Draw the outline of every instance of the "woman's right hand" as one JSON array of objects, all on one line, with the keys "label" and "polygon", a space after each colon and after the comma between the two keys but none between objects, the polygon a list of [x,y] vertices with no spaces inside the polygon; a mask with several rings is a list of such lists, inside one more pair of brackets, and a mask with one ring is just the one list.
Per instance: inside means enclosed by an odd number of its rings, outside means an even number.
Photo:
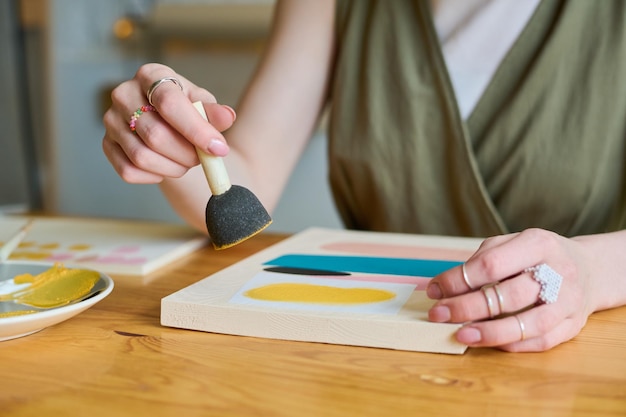
[{"label": "woman's right hand", "polygon": [[[166,178],[179,178],[199,162],[195,148],[216,156],[224,156],[229,152],[229,148],[221,132],[229,128],[233,123],[236,117],[234,110],[228,106],[219,104],[210,92],[197,86],[167,66],[153,63],[141,66],[133,78],[117,86],[112,93],[112,106],[104,113],[103,122],[106,130],[102,145],[105,154],[117,173],[128,183],[159,183]],[[150,99],[157,111],[147,111],[135,116],[135,131],[131,131],[130,122],[135,112],[143,106],[147,106],[147,92],[156,81],[166,77],[174,77],[182,84],[182,90],[176,83],[168,81],[162,83],[154,91]],[[206,122],[191,104],[196,101],[202,101],[210,123]]]}]

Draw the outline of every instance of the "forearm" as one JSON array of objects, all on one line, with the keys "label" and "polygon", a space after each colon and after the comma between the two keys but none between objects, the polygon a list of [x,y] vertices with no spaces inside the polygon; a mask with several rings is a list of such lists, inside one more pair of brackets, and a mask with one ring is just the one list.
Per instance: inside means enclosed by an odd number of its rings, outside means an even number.
[{"label": "forearm", "polygon": [[182,178],[165,178],[159,185],[161,191],[168,201],[175,212],[188,224],[206,234],[208,233],[205,222],[205,211],[206,205],[211,194],[206,180],[203,174],[201,166],[199,165],[189,170]]},{"label": "forearm", "polygon": [[[237,120],[224,134],[231,150],[224,160],[232,184],[244,186],[254,193],[270,213],[274,210],[291,173],[318,123],[319,117],[326,99],[333,48],[334,33],[333,28],[334,0],[303,2],[299,0],[280,0],[277,5],[272,34],[259,66],[247,88],[237,109]],[[200,230],[204,230],[204,210],[211,193],[200,168],[196,167],[181,178],[163,180],[160,188],[176,212],[187,222]]]},{"label": "forearm", "polygon": [[332,55],[334,34],[333,27],[334,0],[303,2],[299,0],[280,0],[277,4],[272,33],[266,50],[256,71],[237,108],[237,121],[225,134],[232,151],[226,159],[228,169],[232,172],[233,182],[240,181],[253,191],[270,212],[275,208],[286,183],[317,125],[326,98]]}]

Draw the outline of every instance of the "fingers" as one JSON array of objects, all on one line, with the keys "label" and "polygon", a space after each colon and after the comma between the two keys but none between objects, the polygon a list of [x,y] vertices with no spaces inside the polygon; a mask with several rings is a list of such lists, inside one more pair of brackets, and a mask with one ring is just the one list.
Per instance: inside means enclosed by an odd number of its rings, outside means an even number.
[{"label": "fingers", "polygon": [[486,240],[472,257],[462,266],[447,271],[432,279],[427,290],[429,296],[438,300],[429,311],[429,320],[435,322],[468,323],[457,332],[457,340],[470,346],[496,346],[504,350],[517,351],[536,351],[548,349],[573,337],[578,333],[593,310],[589,301],[589,275],[585,266],[589,262],[581,258],[580,243],[541,229],[530,229],[517,234],[502,236]]},{"label": "fingers", "polygon": [[207,117],[213,126],[218,130],[222,132],[230,128],[236,119],[236,115],[235,111],[231,107],[227,105],[223,105],[215,103],[205,103],[204,106]]},{"label": "fingers", "polygon": [[164,176],[159,174],[140,169],[130,161],[125,152],[116,143],[104,140],[103,143],[103,148],[105,155],[120,177],[122,177],[126,182],[137,184],[149,184],[160,183],[164,178]]},{"label": "fingers", "polygon": [[496,347],[509,351],[544,351],[570,339],[580,332],[585,322],[570,317],[566,317],[562,314],[562,310],[550,305],[543,305],[518,314],[499,319],[468,324],[459,330],[456,335],[457,340],[469,346]]},{"label": "fingers", "polygon": [[585,324],[585,321],[580,321],[573,318],[566,318],[553,329],[545,334],[511,343],[497,346],[501,350],[512,352],[542,352],[550,349],[558,345],[575,337],[581,331]]},{"label": "fingers", "polygon": [[[104,115],[103,120],[106,130],[102,145],[105,155],[116,171],[126,182],[137,183],[157,183],[168,177],[177,178],[185,174],[188,169],[199,163],[196,151],[196,146],[206,152],[219,156],[225,156],[229,149],[221,132],[229,128],[237,116],[232,108],[217,103],[214,97],[207,91],[196,86],[167,67],[159,64],[147,64],[140,68],[134,79],[121,84],[112,92],[112,106]],[[175,77],[178,82],[163,81],[152,93],[151,100],[157,111],[138,112],[142,105],[146,105],[146,93],[154,81],[165,77]],[[192,101],[203,101],[210,124],[206,122],[192,106]],[[129,126],[132,117],[134,132]]]},{"label": "fingers", "polygon": [[[208,111],[207,115],[211,123],[207,123],[193,107],[192,103],[197,100],[206,103],[216,103],[215,97],[207,91],[199,88],[183,77],[175,73],[168,67],[157,64],[143,65],[138,71],[136,76],[142,92],[148,92],[157,80],[170,77],[175,78],[179,82],[163,82],[151,93],[151,102],[156,107],[164,121],[168,123],[173,129],[199,149],[217,156],[225,156],[228,152],[228,148],[219,128],[230,127],[234,119],[234,112],[230,112],[224,107],[221,112],[214,106],[206,106]],[[214,126],[212,116],[217,119],[220,126]],[[225,121],[230,117],[230,123]]]},{"label": "fingers", "polygon": [[560,238],[553,233],[537,229],[529,229],[520,233],[487,239],[475,254],[466,262],[464,267],[468,280],[473,286],[469,288],[463,276],[463,266],[456,267],[441,274],[433,279],[426,293],[432,298],[438,299],[463,294],[471,290],[518,275],[526,268],[544,262],[545,252],[557,245],[556,240]]},{"label": "fingers", "polygon": [[523,273],[516,277],[496,284],[484,286],[477,290],[467,294],[443,299],[437,302],[429,312],[429,320],[437,322],[451,322],[460,323],[490,318],[519,311],[537,303],[541,286],[527,273]]},{"label": "fingers", "polygon": [[106,130],[102,145],[104,153],[118,174],[127,181],[133,183],[154,183],[159,182],[165,177],[179,177],[185,173],[188,168],[198,163],[194,147],[163,121],[157,112],[144,112],[135,119],[135,132],[130,130],[129,121],[137,109],[128,110],[127,103],[145,100],[131,81],[117,87],[112,94],[113,106],[105,113],[103,120]]}]

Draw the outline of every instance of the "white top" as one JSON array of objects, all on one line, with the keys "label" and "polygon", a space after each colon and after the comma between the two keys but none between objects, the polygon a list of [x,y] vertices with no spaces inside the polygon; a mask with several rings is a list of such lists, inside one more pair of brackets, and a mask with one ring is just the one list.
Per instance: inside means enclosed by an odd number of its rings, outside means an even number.
[{"label": "white top", "polygon": [[524,28],[541,0],[432,0],[435,24],[442,47],[444,56],[456,95],[461,115],[464,119],[468,118],[486,88],[501,62]]}]

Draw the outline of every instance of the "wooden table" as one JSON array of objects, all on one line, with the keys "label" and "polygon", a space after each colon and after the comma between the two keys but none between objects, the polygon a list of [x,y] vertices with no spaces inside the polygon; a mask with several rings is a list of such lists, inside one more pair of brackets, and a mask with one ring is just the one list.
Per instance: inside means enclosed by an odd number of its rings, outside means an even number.
[{"label": "wooden table", "polygon": [[449,415],[476,416],[626,416],[626,307],[594,314],[579,337],[548,352],[536,354],[512,354],[490,349],[471,349],[464,355],[447,355],[260,339],[207,333],[161,327],[160,322],[160,299],[284,237],[265,233],[234,248],[218,252],[210,248],[203,249],[155,273],[144,277],[114,276],[116,287],[110,296],[79,316],[30,336],[0,343],[0,415],[5,416],[236,416],[420,416]]}]

